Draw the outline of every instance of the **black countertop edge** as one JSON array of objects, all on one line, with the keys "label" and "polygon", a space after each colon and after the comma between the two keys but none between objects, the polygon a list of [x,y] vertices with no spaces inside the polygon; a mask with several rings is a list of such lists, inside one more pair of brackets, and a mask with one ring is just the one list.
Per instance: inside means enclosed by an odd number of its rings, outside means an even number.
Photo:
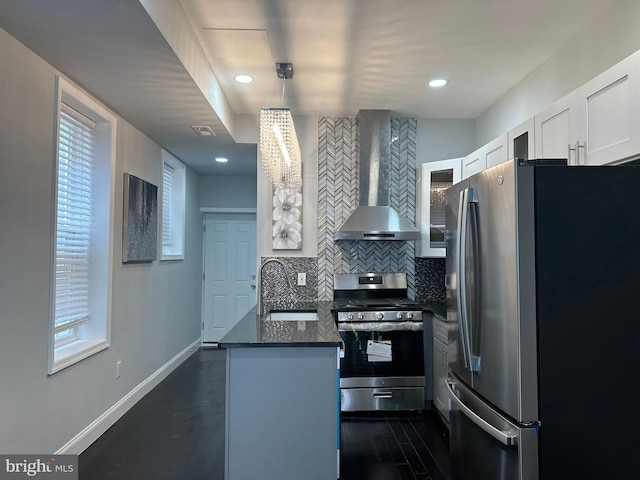
[{"label": "black countertop edge", "polygon": [[270,310],[266,310],[262,317],[258,316],[255,307],[251,310],[217,343],[220,348],[291,347],[340,347],[342,343],[331,310],[334,302],[313,302],[302,305],[298,308],[291,308],[286,311],[317,311],[319,319],[311,321],[264,321]]},{"label": "black countertop edge", "polygon": [[440,320],[447,321],[447,308],[446,303],[437,303],[423,302],[421,304],[423,311],[431,313],[435,316],[439,318]]},{"label": "black countertop edge", "polygon": [[331,341],[310,341],[306,342],[302,341],[292,341],[288,342],[219,342],[218,344],[219,348],[227,349],[230,348],[280,348],[284,347],[288,348],[301,347],[341,347],[341,343],[338,341],[333,342]]}]

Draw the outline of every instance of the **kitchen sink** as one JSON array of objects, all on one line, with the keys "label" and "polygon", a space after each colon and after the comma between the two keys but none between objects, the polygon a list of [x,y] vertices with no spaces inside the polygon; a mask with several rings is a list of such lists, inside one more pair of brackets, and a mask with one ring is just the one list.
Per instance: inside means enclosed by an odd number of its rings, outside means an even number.
[{"label": "kitchen sink", "polygon": [[318,316],[317,311],[271,311],[264,320],[267,321],[318,321]]}]

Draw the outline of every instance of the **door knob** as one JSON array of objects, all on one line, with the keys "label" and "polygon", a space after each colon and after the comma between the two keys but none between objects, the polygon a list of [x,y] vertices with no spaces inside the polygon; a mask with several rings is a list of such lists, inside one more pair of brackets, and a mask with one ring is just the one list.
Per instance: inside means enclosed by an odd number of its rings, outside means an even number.
[{"label": "door knob", "polygon": [[251,284],[251,289],[255,289],[254,290],[256,289],[256,285],[255,284]]}]

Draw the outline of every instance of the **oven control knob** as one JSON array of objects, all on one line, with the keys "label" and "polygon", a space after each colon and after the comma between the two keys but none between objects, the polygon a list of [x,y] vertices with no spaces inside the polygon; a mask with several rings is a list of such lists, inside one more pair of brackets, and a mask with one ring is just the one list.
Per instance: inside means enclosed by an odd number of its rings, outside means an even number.
[{"label": "oven control knob", "polygon": [[354,318],[354,317],[353,313],[348,313],[347,318],[349,320],[353,320]]},{"label": "oven control knob", "polygon": [[376,317],[378,320],[382,320],[384,318],[384,314],[382,313],[378,313],[377,312]]},{"label": "oven control knob", "polygon": [[412,312],[408,312],[407,315],[407,319],[413,319],[414,315]]},{"label": "oven control knob", "polygon": [[364,314],[362,313],[358,313],[357,315],[359,320],[363,320],[364,318]]},{"label": "oven control knob", "polygon": [[396,318],[398,319],[402,319],[403,317],[403,316],[402,312],[397,312],[396,314]]}]

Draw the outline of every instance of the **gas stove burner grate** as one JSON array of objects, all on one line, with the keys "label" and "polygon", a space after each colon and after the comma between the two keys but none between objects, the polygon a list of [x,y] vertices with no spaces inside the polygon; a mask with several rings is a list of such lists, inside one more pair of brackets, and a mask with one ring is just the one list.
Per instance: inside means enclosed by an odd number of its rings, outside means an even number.
[{"label": "gas stove burner grate", "polygon": [[422,308],[419,303],[407,297],[406,274],[394,273],[389,274],[368,273],[366,274],[337,274],[334,278],[334,307],[338,314],[338,321],[389,321],[422,320]]},{"label": "gas stove burner grate", "polygon": [[422,307],[416,302],[409,299],[394,299],[396,298],[381,302],[379,298],[368,302],[361,299],[354,300],[350,299],[341,299],[334,302],[336,311],[338,315],[338,321],[345,321],[349,322],[354,321],[390,321],[394,322],[407,320],[418,321],[422,321]]},{"label": "gas stove burner grate", "polygon": [[375,300],[371,301],[362,301],[361,299],[355,300],[347,299],[335,300],[336,309],[362,310],[395,309],[417,309],[421,308],[421,304],[409,299],[404,300],[398,299],[390,299],[386,301]]}]

